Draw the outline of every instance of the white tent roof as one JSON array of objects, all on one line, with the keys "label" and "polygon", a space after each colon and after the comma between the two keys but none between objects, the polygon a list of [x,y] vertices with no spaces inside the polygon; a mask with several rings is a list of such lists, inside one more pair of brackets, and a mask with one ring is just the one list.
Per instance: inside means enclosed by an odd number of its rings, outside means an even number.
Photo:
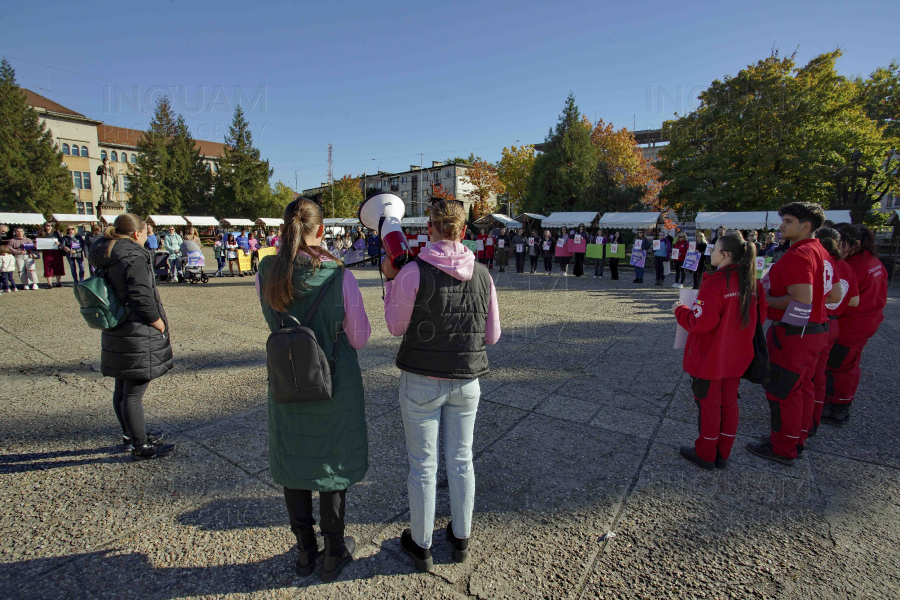
[{"label": "white tent roof", "polygon": [[283,224],[283,218],[259,218],[256,220],[256,224],[266,227],[277,227]]},{"label": "white tent roof", "polygon": [[42,225],[45,221],[43,215],[36,213],[0,213],[0,223],[11,225]]},{"label": "white tent roof", "polygon": [[830,220],[836,224],[839,223],[850,223],[851,219],[850,210],[824,210],[826,220]]},{"label": "white tent roof", "polygon": [[542,227],[573,227],[582,224],[589,226],[594,220],[598,216],[598,212],[554,212],[543,220]]},{"label": "white tent roof", "polygon": [[754,211],[752,212],[702,212],[698,213],[695,220],[696,228],[714,230],[721,226],[727,229],[758,229],[767,227],[772,214],[774,214],[777,220],[777,212],[773,213],[765,211]]},{"label": "white tent roof", "polygon": [[53,213],[51,216],[53,220],[59,223],[90,223],[99,222],[98,218],[94,215],[75,214]]},{"label": "white tent roof", "polygon": [[599,221],[599,227],[604,228],[635,229],[642,229],[653,228],[658,223],[661,213],[659,212],[610,212],[603,215]]},{"label": "white tent roof", "polygon": [[326,226],[332,226],[339,225],[343,218],[324,218],[322,223]]},{"label": "white tent roof", "polygon": [[495,213],[490,216],[503,225],[514,228],[518,228],[522,227],[522,223],[511,218],[506,215]]},{"label": "white tent roof", "polygon": [[252,227],[255,223],[249,219],[241,218],[234,218],[232,219],[222,219],[218,222],[224,226],[239,227],[237,226],[246,227]]},{"label": "white tent roof", "polygon": [[203,216],[185,216],[184,218],[188,223],[190,225],[196,227],[214,227],[218,226],[219,222],[215,217]]},{"label": "white tent roof", "polygon": [[342,226],[358,226],[361,224],[358,218],[345,218],[340,220],[339,225]]},{"label": "white tent roof", "polygon": [[401,219],[401,226],[407,226],[422,227],[426,226],[429,220],[429,216],[420,216],[416,217],[408,217]]},{"label": "white tent roof", "polygon": [[148,220],[155,226],[185,226],[188,224],[183,217],[175,215],[149,215]]},{"label": "white tent roof", "polygon": [[543,220],[547,219],[547,216],[541,214],[533,213],[529,213],[525,212],[516,216],[516,220],[521,222],[521,218],[525,217],[537,220]]}]

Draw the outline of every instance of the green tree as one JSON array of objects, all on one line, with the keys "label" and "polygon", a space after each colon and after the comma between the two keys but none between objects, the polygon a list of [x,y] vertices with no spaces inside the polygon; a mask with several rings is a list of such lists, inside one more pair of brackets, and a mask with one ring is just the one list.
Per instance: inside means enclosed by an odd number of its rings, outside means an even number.
[{"label": "green tree", "polygon": [[529,181],[527,195],[524,205],[529,212],[574,210],[585,205],[585,193],[592,180],[597,160],[596,150],[591,143],[591,135],[592,127],[589,121],[583,117],[575,103],[574,95],[570,93],[555,128],[550,130],[545,140],[546,151],[536,157]]},{"label": "green tree", "polygon": [[175,133],[168,146],[170,161],[169,175],[166,186],[182,209],[183,213],[199,215],[211,214],[211,203],[212,173],[203,160],[183,116],[178,115],[175,125]]},{"label": "green tree", "polygon": [[215,178],[214,205],[218,216],[240,217],[254,219],[259,217],[260,208],[265,208],[266,199],[270,193],[269,180],[273,172],[267,160],[262,160],[258,149],[253,146],[252,133],[241,106],[236,107],[229,133],[225,138],[225,147],[224,156],[220,159],[218,172]]},{"label": "green tree", "polygon": [[873,120],[866,114],[857,85],[836,73],[835,62],[842,52],[837,50],[819,55],[802,68],[795,65],[794,57],[780,58],[777,52],[723,81],[717,80],[699,96],[700,105],[695,111],[663,124],[670,143],[661,149],[656,165],[666,183],[661,195],[685,220],[698,211],[772,210],[791,200],[816,201],[827,207],[837,198],[833,174],[849,162],[854,150],[860,150],[865,164],[879,164],[890,148]]},{"label": "green tree", "polygon": [[282,181],[278,181],[273,189],[270,190],[265,202],[261,204],[257,218],[262,217],[276,218],[282,216],[287,205],[294,200],[294,190]]},{"label": "green tree", "polygon": [[52,212],[75,213],[72,176],[62,164],[64,157],[57,147],[50,132],[33,109],[28,106],[24,93],[17,85],[14,70],[5,58],[0,63],[0,209],[13,212],[38,212],[48,217]]},{"label": "green tree", "polygon": [[331,191],[326,189],[320,199],[323,212],[323,216],[339,218],[356,218],[359,207],[363,200],[363,196],[361,188],[361,179],[346,175],[334,182],[333,189],[333,198]]},{"label": "green tree", "polygon": [[449,158],[443,161],[444,164],[449,164],[472,165],[478,161],[484,161],[481,157],[475,155],[471,152],[468,158],[461,157]]},{"label": "green tree", "polygon": [[497,173],[500,181],[504,186],[510,202],[510,210],[514,216],[521,212],[526,194],[528,184],[535,161],[534,145],[525,145],[518,147],[513,145],[509,148],[503,147],[501,158],[497,166]]}]

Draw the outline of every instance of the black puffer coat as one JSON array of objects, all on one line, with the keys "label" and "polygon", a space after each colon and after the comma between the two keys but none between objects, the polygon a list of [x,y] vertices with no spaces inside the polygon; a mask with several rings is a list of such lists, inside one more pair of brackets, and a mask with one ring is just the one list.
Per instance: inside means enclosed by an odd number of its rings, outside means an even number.
[{"label": "black puffer coat", "polygon": [[[173,355],[168,332],[168,323],[155,282],[150,261],[150,252],[136,243],[126,239],[115,241],[103,238],[92,245],[89,251],[89,263],[95,268],[104,268],[107,282],[113,289],[117,298],[132,309],[125,323],[113,329],[103,331],[101,341],[101,372],[105,376],[138,381],[148,381],[162,376],[173,367]],[[161,319],[166,323],[165,333],[161,333],[149,324]],[[112,242],[113,246],[109,257],[106,252]]]}]

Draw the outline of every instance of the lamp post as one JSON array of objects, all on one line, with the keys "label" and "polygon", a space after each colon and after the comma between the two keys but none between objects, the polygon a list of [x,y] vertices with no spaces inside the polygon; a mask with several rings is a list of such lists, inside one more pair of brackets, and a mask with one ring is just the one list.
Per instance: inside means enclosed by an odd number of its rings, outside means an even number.
[{"label": "lamp post", "polygon": [[375,158],[371,158],[368,162],[364,171],[364,180],[363,195],[364,199],[366,199],[367,193],[367,171],[368,167],[374,159]]},{"label": "lamp post", "polygon": [[869,196],[869,192],[872,179],[876,171],[861,162],[861,154],[857,149],[852,155],[850,163],[838,171],[834,175],[839,203],[831,208],[849,210],[851,214],[851,222],[856,223],[862,223],[865,217],[870,212],[873,201]]}]

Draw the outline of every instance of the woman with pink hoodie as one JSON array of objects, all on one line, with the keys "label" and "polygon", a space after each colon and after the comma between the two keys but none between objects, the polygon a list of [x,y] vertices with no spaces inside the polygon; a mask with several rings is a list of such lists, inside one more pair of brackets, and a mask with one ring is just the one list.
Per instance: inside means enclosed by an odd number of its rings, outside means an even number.
[{"label": "woman with pink hoodie", "polygon": [[388,329],[392,335],[404,337],[395,362],[401,371],[399,397],[410,466],[408,481],[411,528],[403,531],[401,541],[404,552],[412,557],[419,571],[430,571],[433,565],[430,547],[434,525],[438,430],[443,425],[444,451],[449,487],[452,521],[448,524],[446,537],[453,547],[454,561],[463,563],[468,555],[468,543],[471,532],[475,480],[472,459],[473,430],[480,396],[479,378],[489,373],[486,345],[497,343],[501,333],[496,291],[488,270],[460,241],[465,234],[466,214],[461,201],[432,199],[428,231],[431,247],[422,250],[417,258],[397,272],[387,261],[381,264],[386,277],[385,314]]}]

